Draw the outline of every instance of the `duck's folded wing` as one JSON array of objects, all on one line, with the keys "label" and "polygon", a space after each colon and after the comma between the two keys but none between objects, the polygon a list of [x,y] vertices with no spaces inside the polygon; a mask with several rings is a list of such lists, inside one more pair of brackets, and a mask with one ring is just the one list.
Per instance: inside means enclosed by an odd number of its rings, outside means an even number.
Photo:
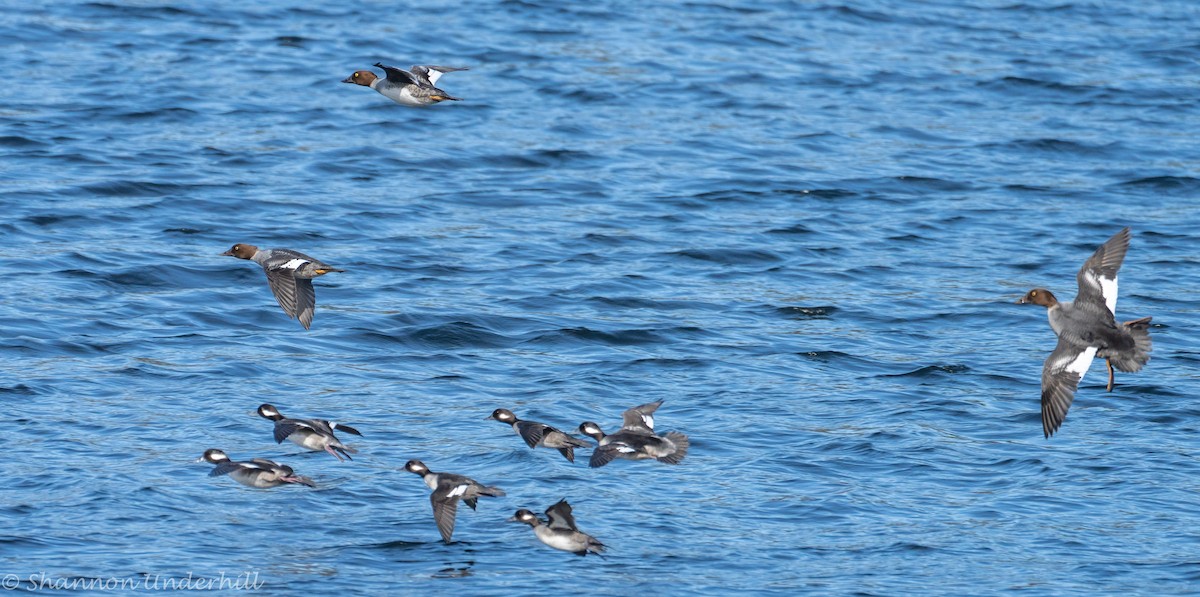
[{"label": "duck's folded wing", "polygon": [[1066,416],[1080,381],[1091,365],[1097,351],[1095,347],[1080,348],[1060,339],[1055,349],[1045,361],[1042,377],[1041,411],[1045,437],[1048,438],[1058,430]]},{"label": "duck's folded wing", "polygon": [[1122,264],[1130,242],[1130,229],[1126,227],[1102,244],[1083,265],[1077,275],[1079,291],[1074,303],[1078,307],[1105,305],[1111,317],[1115,312],[1118,289],[1118,272]]}]

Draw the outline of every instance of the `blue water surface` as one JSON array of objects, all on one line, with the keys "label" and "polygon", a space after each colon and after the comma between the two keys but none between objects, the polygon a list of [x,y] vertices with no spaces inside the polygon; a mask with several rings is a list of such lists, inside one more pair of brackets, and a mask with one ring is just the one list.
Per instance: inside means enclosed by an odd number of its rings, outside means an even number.
[{"label": "blue water surface", "polygon": [[[1200,3],[1063,0],[630,2],[161,2],[3,3],[0,104],[0,395],[6,455],[0,461],[0,574],[61,580],[256,574],[262,594],[730,594],[1165,594],[1200,590],[1199,337],[1200,131]],[[1126,225],[1135,235],[1122,271],[1118,320],[1153,315],[1154,358],[1106,394],[1103,364],[1093,365],[1058,436],[1044,440],[1038,415],[1041,363],[1056,342],[1040,308],[1012,304],[1034,285],[1073,296],[1075,272],[1096,246]],[[497,407],[568,430],[589,419],[613,428],[625,408],[662,398],[656,429],[689,434],[692,448],[681,465],[619,461],[599,470],[526,445],[510,429],[484,418]],[[309,332],[278,309],[256,264],[218,256],[236,242],[301,250],[347,271],[316,280],[318,308]],[[438,83],[463,101],[412,110],[340,79],[378,63],[467,66]],[[270,424],[251,413],[260,404],[349,423],[363,431],[353,463],[272,441]],[[502,487],[508,495],[460,509],[454,544],[440,542],[422,480],[401,470],[409,458]],[[508,518],[518,507],[539,511],[565,496],[582,528],[611,547],[606,559],[554,552]],[[253,491],[192,462],[207,448],[286,462],[319,485]]]}]

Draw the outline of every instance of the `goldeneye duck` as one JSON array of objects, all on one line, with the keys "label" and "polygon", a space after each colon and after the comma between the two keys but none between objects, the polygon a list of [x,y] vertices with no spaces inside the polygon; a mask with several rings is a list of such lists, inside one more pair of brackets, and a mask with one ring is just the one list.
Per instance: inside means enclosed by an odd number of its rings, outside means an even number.
[{"label": "goldeneye duck", "polygon": [[1101,245],[1083,265],[1077,274],[1078,293],[1072,302],[1060,302],[1051,291],[1043,288],[1032,289],[1018,300],[1017,304],[1034,304],[1046,307],[1050,325],[1058,338],[1057,346],[1045,361],[1042,376],[1041,410],[1044,434],[1047,439],[1059,429],[1072,402],[1079,383],[1095,358],[1105,358],[1108,371],[1108,391],[1112,391],[1114,380],[1113,368],[1126,372],[1137,372],[1148,362],[1152,344],[1148,329],[1152,318],[1146,317],[1117,324],[1115,314],[1118,286],[1118,274],[1130,242],[1130,229],[1126,227]]},{"label": "goldeneye duck", "polygon": [[595,538],[578,530],[572,514],[572,508],[564,498],[548,508],[545,512],[548,518],[546,525],[532,512],[526,509],[519,509],[509,521],[529,524],[540,541],[553,548],[574,553],[585,557],[589,552],[600,555],[606,546]]},{"label": "goldeneye duck", "polygon": [[458,499],[464,501],[472,510],[476,509],[477,501],[480,496],[497,497],[505,496],[505,492],[497,487],[483,485],[465,476],[446,473],[433,473],[420,460],[409,460],[405,466],[405,470],[421,476],[426,484],[432,491],[430,498],[436,524],[444,542],[450,543],[454,528]]},{"label": "goldeneye duck", "polygon": [[357,449],[344,445],[334,434],[335,429],[359,436],[363,435],[358,430],[347,425],[319,419],[306,420],[285,418],[272,404],[261,404],[257,411],[259,415],[274,422],[274,438],[278,445],[286,438],[305,448],[315,451],[326,451],[341,461],[345,458],[351,460],[350,454],[357,453]]},{"label": "goldeneye duck", "polygon": [[208,475],[213,476],[228,475],[241,484],[257,488],[268,488],[286,484],[300,484],[315,488],[315,483],[308,477],[295,475],[293,469],[289,466],[280,464],[272,460],[255,458],[247,462],[234,462],[220,449],[209,449],[195,462],[207,462],[216,466]]},{"label": "goldeneye duck", "polygon": [[306,255],[289,249],[260,249],[254,245],[244,244],[235,244],[227,251],[220,254],[254,261],[263,267],[270,287],[279,305],[290,318],[298,319],[306,330],[310,328],[315,308],[315,292],[310,279],[332,272],[345,272]]},{"label": "goldeneye duck", "polygon": [[518,419],[514,413],[506,409],[497,409],[486,419],[499,421],[510,425],[522,438],[531,449],[539,446],[557,449],[570,462],[574,462],[574,447],[589,447],[590,444],[575,438],[553,427],[540,423]]},{"label": "goldeneye duck", "polygon": [[341,82],[370,87],[386,97],[401,105],[419,107],[428,106],[447,100],[460,101],[461,98],[453,97],[435,86],[436,82],[444,73],[467,70],[466,68],[426,65],[415,65],[409,71],[375,62],[375,66],[384,70],[386,78],[381,79],[371,71],[363,70],[357,71]]}]

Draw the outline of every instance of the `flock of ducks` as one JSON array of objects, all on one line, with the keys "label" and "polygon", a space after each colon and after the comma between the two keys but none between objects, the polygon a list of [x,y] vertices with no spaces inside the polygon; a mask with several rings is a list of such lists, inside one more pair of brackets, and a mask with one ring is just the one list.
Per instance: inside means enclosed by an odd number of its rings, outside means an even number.
[{"label": "flock of ducks", "polygon": [[[623,414],[623,428],[613,435],[604,435],[596,423],[584,421],[578,429],[598,440],[589,464],[592,468],[603,466],[615,458],[636,460],[653,459],[676,465],[685,457],[689,445],[687,436],[675,431],[659,437],[653,430],[653,413],[663,404],[660,400],[629,409]],[[444,542],[450,543],[454,529],[458,502],[462,501],[475,511],[479,497],[505,497],[505,492],[498,487],[484,485],[471,478],[457,474],[432,472],[422,461],[413,459],[406,462],[405,470],[420,476],[431,490],[430,499],[437,528]],[[326,451],[340,461],[351,460],[357,450],[345,444],[334,434],[337,430],[362,437],[362,433],[348,425],[320,419],[295,419],[284,417],[274,405],[264,404],[257,409],[258,415],[273,422],[273,437],[278,444],[286,439],[311,451]],[[546,509],[547,522],[543,523],[528,509],[519,509],[509,521],[529,524],[538,539],[550,547],[583,555],[590,553],[600,554],[605,546],[595,538],[578,530],[569,503],[564,498]],[[256,488],[268,488],[291,484],[317,486],[310,477],[297,475],[291,467],[268,459],[256,458],[243,462],[232,461],[223,450],[209,449],[196,461],[214,464],[210,476],[228,475],[241,484]],[[487,418],[510,424],[531,448],[546,447],[558,449],[570,462],[574,462],[573,448],[591,445],[543,423],[520,420],[508,409],[497,409]]]},{"label": "flock of ducks", "polygon": [[[1046,306],[1050,325],[1059,342],[1044,363],[1041,404],[1044,435],[1049,438],[1062,424],[1080,381],[1094,358],[1105,358],[1109,376],[1108,391],[1114,387],[1113,369],[1135,373],[1147,363],[1152,346],[1148,330],[1151,317],[1116,323],[1117,274],[1130,243],[1130,229],[1124,228],[1099,247],[1077,273],[1078,293],[1073,302],[1061,302],[1048,290],[1036,287],[1016,302]],[[661,400],[625,410],[620,430],[606,435],[597,423],[589,421],[579,424],[578,431],[596,441],[595,446],[549,425],[520,419],[510,410],[497,408],[486,418],[510,425],[529,447],[557,449],[568,462],[575,462],[575,449],[593,447],[588,466],[601,467],[616,459],[653,460],[677,465],[687,456],[689,438],[680,432],[655,433],[653,413],[663,404]],[[329,273],[344,271],[297,251],[286,249],[262,249],[250,244],[236,244],[222,255],[253,261],[263,268],[271,291],[284,312],[309,330],[316,304],[312,279]],[[386,74],[382,79],[369,70],[356,71],[342,82],[367,86],[401,105],[419,107],[456,99],[434,85],[443,74],[468,69],[439,66],[415,66],[409,71],[376,63]],[[409,460],[404,469],[421,477],[430,490],[435,523],[444,542],[451,542],[459,500],[475,511],[479,497],[504,497],[504,491],[462,475],[432,472],[421,460]],[[270,404],[262,404],[256,414],[274,422],[274,440],[279,443],[286,439],[311,451],[325,451],[343,462],[358,451],[336,438],[335,431],[362,436],[355,428],[323,419],[288,419]],[[570,505],[564,498],[545,510],[546,522],[527,509],[519,509],[508,521],[529,524],[540,541],[553,548],[582,555],[603,552],[605,545],[577,529]],[[227,475],[249,487],[266,488],[292,484],[316,486],[310,477],[297,475],[291,467],[259,457],[243,462],[232,461],[222,450],[210,449],[198,460],[215,465],[209,476]]]}]

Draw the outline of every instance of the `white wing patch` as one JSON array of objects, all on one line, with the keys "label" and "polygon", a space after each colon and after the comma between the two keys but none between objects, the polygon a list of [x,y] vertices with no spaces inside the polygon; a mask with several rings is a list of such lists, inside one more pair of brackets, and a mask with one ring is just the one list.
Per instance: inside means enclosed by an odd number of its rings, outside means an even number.
[{"label": "white wing patch", "polygon": [[1111,279],[1100,277],[1099,281],[1106,305],[1111,313],[1115,316],[1115,309],[1118,293],[1118,281],[1116,275]]},{"label": "white wing patch", "polygon": [[628,445],[624,444],[617,444],[616,448],[618,452],[625,453],[632,453],[637,451],[636,449]]},{"label": "white wing patch", "polygon": [[306,264],[311,262],[308,260],[296,258],[289,261],[281,265],[279,269],[285,269],[296,270]]},{"label": "white wing patch", "polygon": [[650,429],[654,429],[654,419],[652,415],[648,414],[642,414],[641,417],[645,425]]},{"label": "white wing patch", "polygon": [[463,495],[467,491],[468,485],[466,484],[462,484],[455,487],[449,492],[448,497],[455,497]]},{"label": "white wing patch", "polygon": [[1111,314],[1115,315],[1115,309],[1118,292],[1118,284],[1117,277],[1107,278],[1092,271],[1086,271],[1083,277],[1088,284],[1098,289],[1105,303]]},{"label": "white wing patch", "polygon": [[443,73],[433,68],[425,68],[426,72],[425,75],[429,81],[431,85],[436,84],[437,80],[441,77]]},{"label": "white wing patch", "polygon": [[1097,347],[1089,347],[1073,359],[1065,357],[1055,363],[1055,368],[1069,371],[1078,375],[1081,381],[1083,377],[1089,369],[1092,362],[1098,349]]}]

